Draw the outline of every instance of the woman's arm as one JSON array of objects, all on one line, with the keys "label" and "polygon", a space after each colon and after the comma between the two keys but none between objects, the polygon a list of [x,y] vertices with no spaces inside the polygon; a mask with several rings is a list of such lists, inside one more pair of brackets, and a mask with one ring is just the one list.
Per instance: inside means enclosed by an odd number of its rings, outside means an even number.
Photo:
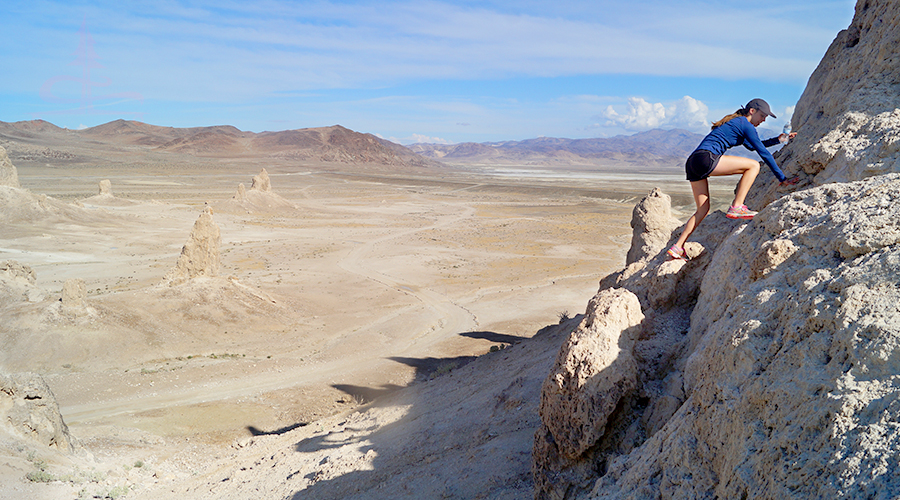
[{"label": "woman's arm", "polygon": [[741,124],[741,129],[745,140],[759,155],[766,163],[777,179],[781,182],[785,181],[786,177],[775,161],[773,156],[767,149],[763,142],[759,138],[758,134],[754,126],[747,119],[746,122]]}]

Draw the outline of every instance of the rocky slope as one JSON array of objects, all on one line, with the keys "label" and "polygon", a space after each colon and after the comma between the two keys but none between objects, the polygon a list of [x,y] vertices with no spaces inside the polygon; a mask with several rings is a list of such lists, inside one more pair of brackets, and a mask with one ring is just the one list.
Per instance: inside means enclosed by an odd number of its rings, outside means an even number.
[{"label": "rocky slope", "polygon": [[766,175],[759,176],[750,205],[766,206],[752,222],[731,222],[718,211],[705,220],[686,247],[691,261],[669,261],[664,255],[668,218],[665,196],[655,192],[634,211],[636,232],[627,269],[604,279],[582,322],[562,348],[541,392],[542,427],[535,435],[534,466],[537,498],[570,499],[723,498],[894,498],[899,490],[900,390],[895,377],[900,370],[900,226],[897,222],[900,182],[897,141],[900,136],[900,105],[895,89],[900,73],[891,62],[900,38],[900,2],[893,0],[860,0],[851,27],[837,36],[798,104],[793,123],[802,134],[778,156],[788,173],[800,173],[805,183],[788,194]]}]

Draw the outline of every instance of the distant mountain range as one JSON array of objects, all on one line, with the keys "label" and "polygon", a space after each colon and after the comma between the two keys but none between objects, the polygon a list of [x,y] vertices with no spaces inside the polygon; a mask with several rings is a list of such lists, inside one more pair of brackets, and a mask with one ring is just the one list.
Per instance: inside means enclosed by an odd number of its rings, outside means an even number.
[{"label": "distant mountain range", "polygon": [[[447,163],[464,165],[480,164],[555,165],[583,165],[590,166],[623,164],[653,166],[682,166],[684,161],[705,136],[682,129],[665,130],[656,129],[628,136],[620,135],[608,138],[570,139],[544,137],[519,141],[477,143],[441,144],[414,144],[407,147],[420,155]],[[730,150],[728,154],[758,159],[757,154],[740,147]],[[775,137],[778,133],[767,129],[758,129],[761,138]]]},{"label": "distant mountain range", "polygon": [[[63,129],[41,119],[12,123],[0,122],[0,138],[37,146],[56,147],[52,154],[58,159],[74,158],[79,147],[88,147],[92,142],[140,148],[152,152],[185,154],[196,157],[217,158],[276,158],[284,160],[349,164],[362,164],[401,168],[418,168],[439,167],[443,164],[461,166],[484,164],[567,167],[637,166],[681,168],[685,159],[701,141],[704,136],[685,130],[652,130],[628,136],[621,135],[609,138],[572,139],[543,137],[528,140],[479,143],[439,144],[416,144],[405,147],[370,134],[356,132],[339,126],[256,133],[242,131],[232,126],[218,126],[183,128],[157,126],[135,121],[118,120],[83,130]],[[736,147],[728,153],[756,158],[756,154]],[[759,135],[765,138],[778,134],[764,128]]]},{"label": "distant mountain range", "polygon": [[162,127],[135,121],[118,120],[83,130],[63,129],[41,119],[11,123],[0,122],[0,140],[8,140],[19,144],[53,148],[53,156],[77,156],[79,151],[91,149],[93,144],[106,144],[120,147],[136,147],[152,153],[175,153],[204,158],[272,158],[310,162],[370,165],[404,168],[441,167],[440,163],[416,154],[401,145],[367,134],[352,131],[339,125],[327,127],[256,133],[243,131],[231,126],[218,126],[187,128]]},{"label": "distant mountain range", "polygon": [[704,136],[684,130],[652,130],[628,136],[621,135],[609,138],[569,139],[544,137],[526,140],[483,143],[463,143],[450,145],[436,144],[416,144],[407,147],[418,154],[444,162],[460,164],[491,163],[532,164],[552,165],[557,164],[590,165],[609,163],[650,164],[658,165],[675,163],[680,164],[700,142]]}]

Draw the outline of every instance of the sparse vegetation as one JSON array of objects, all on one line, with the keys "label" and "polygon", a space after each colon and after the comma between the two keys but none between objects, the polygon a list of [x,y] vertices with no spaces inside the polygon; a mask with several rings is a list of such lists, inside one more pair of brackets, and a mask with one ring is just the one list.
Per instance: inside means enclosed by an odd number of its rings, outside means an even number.
[{"label": "sparse vegetation", "polygon": [[48,466],[44,460],[36,459],[34,451],[30,451],[27,456],[27,460],[32,463],[36,470],[28,472],[25,478],[32,482],[43,483],[48,483],[56,480],[57,478],[51,474],[46,470]]},{"label": "sparse vegetation", "polygon": [[26,473],[26,479],[32,482],[43,483],[48,483],[56,480],[57,478],[44,470],[37,470]]},{"label": "sparse vegetation", "polygon": [[569,313],[566,309],[558,313],[559,324],[561,324],[569,320],[570,318]]},{"label": "sparse vegetation", "polygon": [[458,367],[457,362],[446,362],[439,365],[431,375],[431,378],[436,378],[448,374]]},{"label": "sparse vegetation", "polygon": [[126,485],[120,485],[115,487],[114,487],[106,494],[105,498],[108,498],[112,500],[115,500],[127,494],[130,488]]}]

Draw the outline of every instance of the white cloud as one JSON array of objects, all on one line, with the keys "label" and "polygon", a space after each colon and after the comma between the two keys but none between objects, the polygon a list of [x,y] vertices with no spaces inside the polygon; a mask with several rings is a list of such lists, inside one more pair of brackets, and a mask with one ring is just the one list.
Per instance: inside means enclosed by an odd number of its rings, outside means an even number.
[{"label": "white cloud", "polygon": [[795,110],[796,106],[792,105],[787,107],[784,116],[785,121],[790,121]]},{"label": "white cloud", "polygon": [[685,96],[667,106],[661,103],[651,103],[642,98],[636,97],[628,98],[628,111],[620,114],[610,104],[603,115],[608,119],[607,125],[615,125],[631,131],[640,131],[658,128],[682,128],[695,131],[705,130],[709,127],[708,118],[709,109],[706,104],[689,96]]},{"label": "white cloud", "polygon": [[[435,144],[452,144],[452,142],[438,137],[431,137],[424,135],[414,133],[411,136],[402,138],[392,137],[388,137],[387,140],[399,144],[405,145],[422,143]],[[379,134],[375,134],[379,137],[385,139]]]}]

